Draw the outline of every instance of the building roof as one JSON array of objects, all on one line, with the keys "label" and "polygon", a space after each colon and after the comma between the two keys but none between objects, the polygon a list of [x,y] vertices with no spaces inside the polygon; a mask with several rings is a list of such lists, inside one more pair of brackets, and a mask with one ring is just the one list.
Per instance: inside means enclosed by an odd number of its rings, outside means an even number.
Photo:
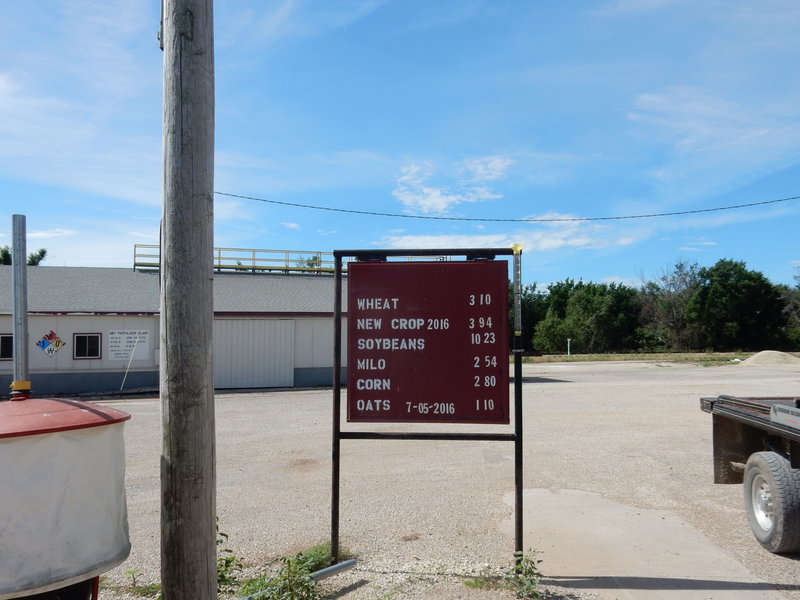
[{"label": "building roof", "polygon": [[[27,268],[29,313],[157,314],[160,306],[159,273],[155,271],[138,271],[122,268],[70,267],[36,266]],[[308,314],[332,314],[334,303],[334,277],[323,274],[260,274],[214,273],[214,313],[262,315],[275,314],[297,315]],[[11,314],[13,298],[11,266],[0,265],[0,314]]]}]

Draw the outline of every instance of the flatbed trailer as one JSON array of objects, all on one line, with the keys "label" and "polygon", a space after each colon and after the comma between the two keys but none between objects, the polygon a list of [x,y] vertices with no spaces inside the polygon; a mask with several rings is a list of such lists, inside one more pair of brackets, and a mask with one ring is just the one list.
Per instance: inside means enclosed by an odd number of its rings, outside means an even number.
[{"label": "flatbed trailer", "polygon": [[712,415],[714,469],[714,482],[722,484],[744,483],[744,500],[750,526],[756,538],[763,547],[774,553],[800,552],[800,397],[741,397],[722,395],[715,398],[701,398],[701,408]]}]

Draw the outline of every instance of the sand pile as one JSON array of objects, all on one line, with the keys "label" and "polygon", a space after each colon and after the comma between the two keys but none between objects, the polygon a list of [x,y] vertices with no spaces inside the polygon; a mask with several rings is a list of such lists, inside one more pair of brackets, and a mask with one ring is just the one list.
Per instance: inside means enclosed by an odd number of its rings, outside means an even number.
[{"label": "sand pile", "polygon": [[771,365],[800,364],[800,358],[787,353],[778,351],[766,350],[755,354],[741,362],[741,366],[756,366]]}]

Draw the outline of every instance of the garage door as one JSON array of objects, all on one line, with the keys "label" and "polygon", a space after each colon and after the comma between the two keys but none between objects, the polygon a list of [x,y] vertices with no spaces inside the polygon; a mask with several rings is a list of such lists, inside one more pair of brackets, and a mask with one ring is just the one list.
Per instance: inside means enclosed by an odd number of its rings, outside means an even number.
[{"label": "garage door", "polygon": [[213,351],[215,388],[220,389],[278,387],[291,387],[294,383],[294,320],[242,319],[215,319],[214,324],[214,342]]}]

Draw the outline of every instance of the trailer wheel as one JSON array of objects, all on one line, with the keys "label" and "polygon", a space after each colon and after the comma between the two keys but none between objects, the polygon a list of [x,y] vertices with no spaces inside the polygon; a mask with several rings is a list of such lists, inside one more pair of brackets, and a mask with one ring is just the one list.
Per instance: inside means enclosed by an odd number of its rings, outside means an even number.
[{"label": "trailer wheel", "polygon": [[758,452],[751,455],[746,463],[744,475],[744,500],[751,528],[756,538],[763,547],[773,553],[791,552],[800,550],[800,470],[792,469],[787,459],[774,452]]}]

